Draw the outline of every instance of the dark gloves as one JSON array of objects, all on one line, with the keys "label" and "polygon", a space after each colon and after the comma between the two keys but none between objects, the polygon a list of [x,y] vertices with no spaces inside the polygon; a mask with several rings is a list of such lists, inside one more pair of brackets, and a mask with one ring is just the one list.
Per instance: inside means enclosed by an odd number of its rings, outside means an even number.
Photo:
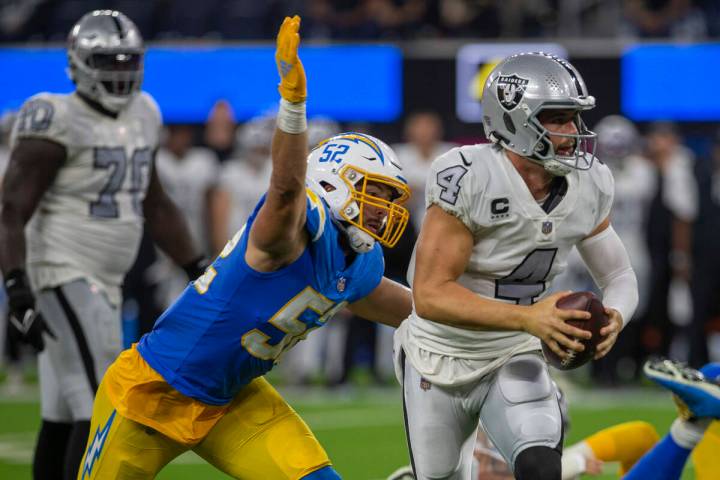
[{"label": "dark gloves", "polygon": [[5,278],[5,287],[8,297],[8,306],[9,334],[12,340],[19,340],[24,343],[30,344],[38,353],[42,351],[45,345],[43,335],[46,331],[53,339],[57,338],[45,323],[41,314],[35,307],[35,300],[27,276],[23,270],[17,269],[8,273]]}]

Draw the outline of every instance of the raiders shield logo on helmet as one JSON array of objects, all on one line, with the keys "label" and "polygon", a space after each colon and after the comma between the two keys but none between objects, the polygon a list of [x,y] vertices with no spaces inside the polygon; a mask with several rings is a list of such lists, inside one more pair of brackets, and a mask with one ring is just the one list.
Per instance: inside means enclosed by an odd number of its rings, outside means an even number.
[{"label": "raiders shield logo on helmet", "polygon": [[520,102],[524,94],[529,81],[528,79],[522,78],[514,74],[510,75],[502,75],[498,78],[497,87],[497,93],[499,101],[503,108],[509,111],[514,109]]}]

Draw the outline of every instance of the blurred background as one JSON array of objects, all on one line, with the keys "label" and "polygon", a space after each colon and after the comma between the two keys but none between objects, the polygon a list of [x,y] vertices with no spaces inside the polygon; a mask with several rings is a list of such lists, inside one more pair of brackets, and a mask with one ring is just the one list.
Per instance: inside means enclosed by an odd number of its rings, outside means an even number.
[{"label": "blurred background", "polygon": [[[157,99],[167,128],[156,163],[167,191],[186,214],[197,243],[213,256],[243,223],[267,185],[270,171],[269,147],[277,102],[273,39],[284,15],[301,14],[302,57],[309,80],[310,144],[341,131],[364,131],[391,143],[403,163],[415,194],[411,202],[412,224],[396,249],[386,251],[387,275],[404,283],[407,264],[423,216],[425,175],[433,158],[456,145],[484,142],[479,101],[485,78],[500,59],[512,53],[543,50],[567,58],[579,69],[598,105],[583,118],[599,136],[599,157],[613,169],[617,187],[612,222],[627,247],[640,282],[641,305],[608,358],[556,378],[566,391],[576,426],[568,438],[579,438],[602,426],[628,419],[646,419],[664,433],[673,414],[667,396],[643,383],[638,370],[648,355],[668,355],[697,367],[720,356],[720,96],[716,86],[720,73],[720,2],[713,0],[186,0],[2,0],[0,8],[0,172],[8,158],[7,140],[15,112],[26,98],[40,91],[69,92],[73,87],[65,73],[64,41],[71,26],[86,12],[100,8],[120,9],[138,25],[148,44],[144,88]],[[312,426],[346,478],[381,478],[407,461],[399,393],[392,369],[392,330],[342,314],[289,353],[271,377]],[[29,351],[4,348],[0,368],[0,478],[27,478],[38,409],[34,359]],[[185,277],[146,240],[126,281],[123,326],[127,346],[151,327],[156,317],[186,285]],[[577,255],[553,288],[595,289]],[[211,472],[185,456],[165,478],[211,478]]]}]

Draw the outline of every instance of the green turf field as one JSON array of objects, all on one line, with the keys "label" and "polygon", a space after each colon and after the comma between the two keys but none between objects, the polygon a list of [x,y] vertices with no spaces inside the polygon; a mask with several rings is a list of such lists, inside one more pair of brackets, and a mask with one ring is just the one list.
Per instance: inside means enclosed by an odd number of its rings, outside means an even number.
[{"label": "green turf field", "polygon": [[[328,452],[339,473],[347,480],[382,480],[396,468],[408,463],[399,393],[394,387],[380,390],[355,390],[351,392],[331,392],[321,389],[306,391],[284,391],[285,396],[309,424]],[[637,391],[566,391],[571,404],[572,427],[566,438],[571,443],[599,429],[619,422],[638,419],[650,421],[663,435],[674,417],[674,411],[668,396],[656,389],[648,388]],[[39,408],[36,394],[32,393],[22,398],[0,397],[0,480],[30,479],[30,464]],[[158,478],[168,480],[229,478],[204,464],[192,453],[180,457],[165,469]],[[604,476],[586,478],[616,479],[615,466],[608,465]],[[684,479],[694,478],[688,467]]]}]

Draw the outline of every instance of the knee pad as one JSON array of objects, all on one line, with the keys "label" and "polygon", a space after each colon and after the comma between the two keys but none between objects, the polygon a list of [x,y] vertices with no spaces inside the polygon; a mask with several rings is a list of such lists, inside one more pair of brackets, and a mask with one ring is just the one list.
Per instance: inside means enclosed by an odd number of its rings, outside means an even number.
[{"label": "knee pad", "polygon": [[302,480],[341,480],[341,478],[337,472],[329,465],[322,468],[302,477]]},{"label": "knee pad", "polygon": [[561,480],[562,473],[561,464],[561,455],[558,450],[542,446],[537,446],[526,449],[519,453],[515,462],[514,469],[514,473],[516,480]]},{"label": "knee pad", "polygon": [[546,365],[539,356],[531,354],[517,356],[499,370],[496,379],[496,388],[491,389],[483,407],[482,421],[494,444],[510,464],[514,463],[519,452],[534,446],[544,446],[552,449],[561,444],[563,435],[562,416],[555,387],[550,379]]}]

